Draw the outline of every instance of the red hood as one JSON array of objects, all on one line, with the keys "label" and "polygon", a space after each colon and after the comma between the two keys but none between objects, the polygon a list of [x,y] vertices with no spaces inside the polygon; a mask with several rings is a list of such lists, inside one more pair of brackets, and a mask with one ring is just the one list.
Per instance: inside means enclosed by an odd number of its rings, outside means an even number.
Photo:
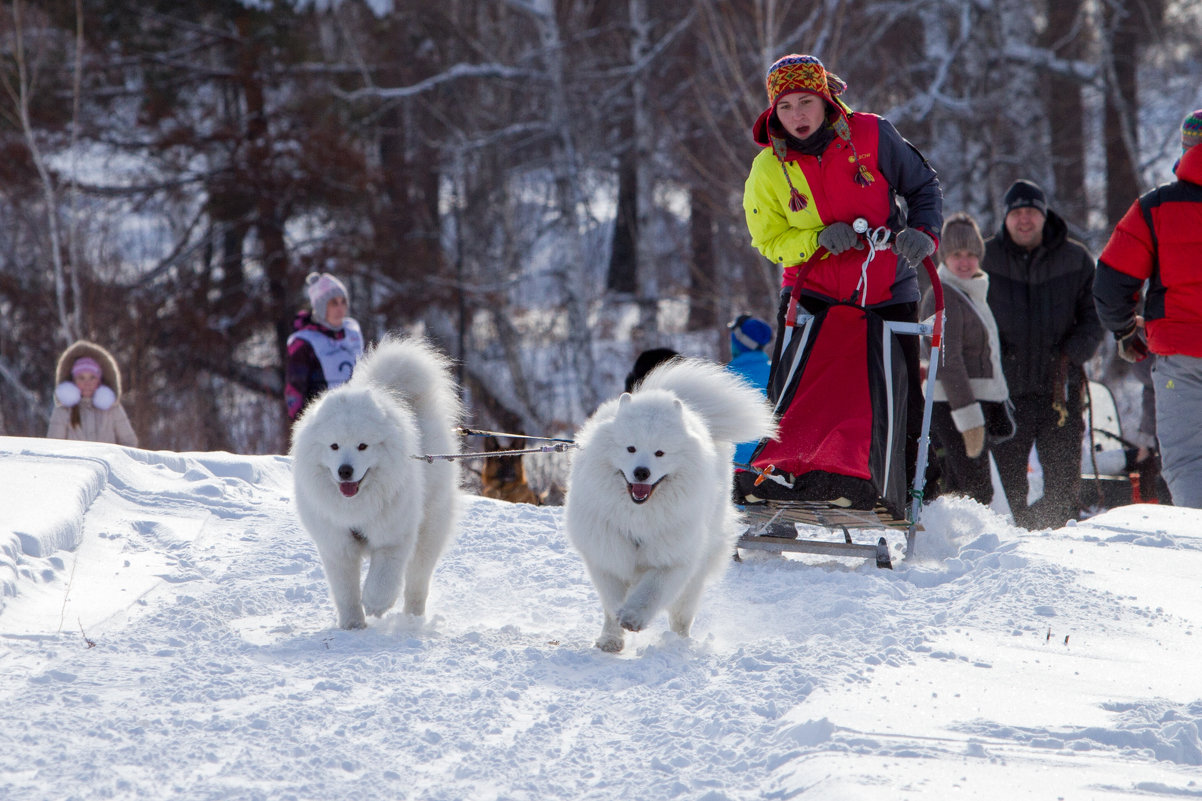
[{"label": "red hood", "polygon": [[762,147],[766,147],[770,145],[768,122],[774,108],[770,106],[760,114],[753,125],[753,140]]},{"label": "red hood", "polygon": [[1195,184],[1202,185],[1202,146],[1194,146],[1185,152],[1181,158],[1175,170],[1175,174],[1179,179]]},{"label": "red hood", "polygon": [[[753,125],[752,133],[754,141],[762,147],[771,146],[769,126],[769,121],[775,106],[768,106],[757,118]],[[850,110],[841,100],[832,106],[847,120],[850,115]],[[829,110],[831,105],[828,99],[828,113],[827,120],[830,121]]]}]

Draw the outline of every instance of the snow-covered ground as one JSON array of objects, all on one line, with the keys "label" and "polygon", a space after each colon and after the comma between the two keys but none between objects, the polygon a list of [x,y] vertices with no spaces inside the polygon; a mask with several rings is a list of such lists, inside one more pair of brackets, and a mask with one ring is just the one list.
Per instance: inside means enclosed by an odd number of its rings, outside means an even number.
[{"label": "snow-covered ground", "polygon": [[750,555],[709,590],[690,641],[669,634],[662,616],[616,657],[594,649],[600,605],[562,531],[562,511],[471,498],[459,535],[437,570],[426,620],[391,614],[358,632],[338,631],[319,559],[292,511],[287,458],[148,452],[101,445],[0,437],[0,797],[9,801],[81,799],[623,799],[1101,799],[1202,797],[1202,511],[1129,506],[1060,530],[1026,533],[972,501],[939,499],[926,512],[919,557],[884,571],[862,562]]}]

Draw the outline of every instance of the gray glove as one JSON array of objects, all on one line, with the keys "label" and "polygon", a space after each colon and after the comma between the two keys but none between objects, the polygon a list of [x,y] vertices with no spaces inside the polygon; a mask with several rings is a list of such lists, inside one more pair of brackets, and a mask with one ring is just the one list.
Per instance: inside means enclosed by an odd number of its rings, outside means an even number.
[{"label": "gray glove", "polygon": [[907,228],[896,235],[893,247],[894,252],[904,258],[909,264],[916,265],[921,263],[923,259],[931,255],[935,249],[935,242],[930,236],[914,228]]},{"label": "gray glove", "polygon": [[851,248],[862,249],[863,245],[858,234],[854,230],[851,225],[844,222],[834,222],[824,228],[818,235],[817,242],[832,254],[837,255]]}]

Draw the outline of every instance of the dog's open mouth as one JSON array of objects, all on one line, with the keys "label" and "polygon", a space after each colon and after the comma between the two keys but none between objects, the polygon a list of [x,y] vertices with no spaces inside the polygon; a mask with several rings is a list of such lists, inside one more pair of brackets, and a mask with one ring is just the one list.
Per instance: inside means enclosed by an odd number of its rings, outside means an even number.
[{"label": "dog's open mouth", "polygon": [[366,476],[366,472],[358,481],[343,481],[339,482],[339,487],[340,491],[345,497],[349,498],[353,497],[358,493],[361,483]]},{"label": "dog's open mouth", "polygon": [[639,504],[645,503],[651,496],[658,484],[662,479],[652,484],[644,483],[633,483],[627,482],[629,495],[634,503]]}]

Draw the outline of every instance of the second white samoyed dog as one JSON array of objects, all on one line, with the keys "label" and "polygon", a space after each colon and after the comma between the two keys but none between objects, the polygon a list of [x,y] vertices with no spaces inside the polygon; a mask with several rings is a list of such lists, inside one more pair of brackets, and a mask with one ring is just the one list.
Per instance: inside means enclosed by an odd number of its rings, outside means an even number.
[{"label": "second white samoyed dog", "polygon": [[[316,544],[327,575],[340,626],[345,629],[363,628],[366,615],[381,616],[392,607],[404,586],[404,613],[423,616],[432,572],[456,525],[459,504],[458,467],[450,460],[420,461],[416,455],[459,453],[459,441],[454,429],[461,417],[461,403],[445,357],[422,340],[387,338],[357,363],[350,381],[321,395],[307,407],[295,425],[291,453],[296,504],[301,521]],[[364,557],[371,559],[361,590],[360,573]]]},{"label": "second white samoyed dog", "polygon": [[700,360],[676,359],[657,368],[646,377],[640,387],[602,405],[578,432],[565,505],[567,535],[582,557],[604,608],[604,624],[596,646],[611,653],[622,650],[625,630],[641,631],[661,609],[668,608],[670,630],[687,638],[706,583],[731,561],[740,518],[731,498],[734,443],[773,435],[775,426],[770,408],[761,393],[720,365]]}]

